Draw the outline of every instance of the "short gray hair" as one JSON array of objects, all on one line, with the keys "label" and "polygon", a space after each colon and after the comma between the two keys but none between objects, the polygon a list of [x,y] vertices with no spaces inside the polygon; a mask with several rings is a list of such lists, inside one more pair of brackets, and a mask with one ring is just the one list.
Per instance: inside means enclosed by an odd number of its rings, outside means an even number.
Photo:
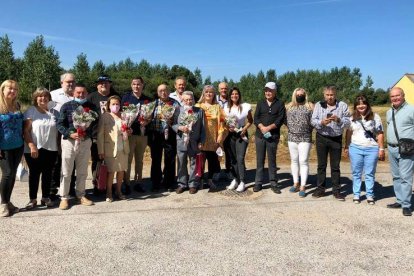
[{"label": "short gray hair", "polygon": [[194,103],[194,93],[191,91],[185,91],[182,93],[182,97],[184,95],[191,96],[191,97]]},{"label": "short gray hair", "polygon": [[63,82],[67,76],[72,76],[75,80],[75,76],[74,74],[69,72],[67,72],[63,73],[60,77],[60,82]]}]

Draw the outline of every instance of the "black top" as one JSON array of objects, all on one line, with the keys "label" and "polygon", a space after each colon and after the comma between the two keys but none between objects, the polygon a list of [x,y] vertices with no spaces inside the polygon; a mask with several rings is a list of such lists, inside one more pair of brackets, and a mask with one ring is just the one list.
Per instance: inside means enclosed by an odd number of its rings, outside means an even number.
[{"label": "black top", "polygon": [[256,132],[256,137],[263,137],[262,133],[258,127],[259,124],[263,124],[264,126],[268,126],[272,124],[276,124],[276,129],[272,129],[270,132],[273,139],[279,139],[280,135],[280,128],[284,122],[286,111],[284,103],[276,97],[269,107],[266,99],[259,102],[257,104],[254,116],[254,123],[257,127]]},{"label": "black top", "polygon": [[[107,99],[112,96],[117,95],[115,96],[119,96],[119,94],[114,92],[111,92],[106,96],[101,95],[99,92],[95,91],[95,92],[88,94],[86,98],[87,98],[88,102],[92,103],[97,111],[99,116],[103,113],[105,112],[106,108]],[[92,138],[95,139],[97,138],[98,127],[97,123],[95,126],[94,124]]]}]

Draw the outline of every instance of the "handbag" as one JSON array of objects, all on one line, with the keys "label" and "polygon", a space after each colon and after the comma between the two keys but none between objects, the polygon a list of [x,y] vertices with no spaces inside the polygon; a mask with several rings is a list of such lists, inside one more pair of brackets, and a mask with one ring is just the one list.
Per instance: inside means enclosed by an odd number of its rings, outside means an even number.
[{"label": "handbag", "polygon": [[414,140],[409,138],[401,138],[400,140],[397,130],[395,120],[394,109],[392,109],[392,118],[395,134],[398,142],[399,154],[405,156],[413,156],[414,154]]},{"label": "handbag", "polygon": [[20,162],[17,169],[16,175],[16,179],[20,181],[21,182],[27,182],[28,180],[28,171],[25,167],[22,162]]},{"label": "handbag", "polygon": [[103,160],[99,162],[98,161],[96,172],[97,177],[96,177],[98,188],[98,190],[102,191],[106,191],[107,179],[108,170],[107,166]]},{"label": "handbag", "polygon": [[204,171],[205,159],[205,155],[203,152],[199,152],[201,153],[196,154],[195,171],[195,177],[199,179],[201,179],[203,175]]}]

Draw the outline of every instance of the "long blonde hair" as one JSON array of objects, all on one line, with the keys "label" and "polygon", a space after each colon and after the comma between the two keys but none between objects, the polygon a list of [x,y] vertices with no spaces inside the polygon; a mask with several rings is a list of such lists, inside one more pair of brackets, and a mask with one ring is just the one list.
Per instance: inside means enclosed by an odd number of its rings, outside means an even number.
[{"label": "long blonde hair", "polygon": [[205,94],[204,96],[205,92],[209,89],[212,89],[214,94],[213,99],[211,104],[213,104],[211,105],[217,104],[216,93],[215,89],[213,85],[205,85],[203,88],[201,97],[200,98],[198,102],[199,103],[204,103],[205,101]]},{"label": "long blonde hair", "polygon": [[[13,80],[5,80],[0,86],[0,113],[5,114],[3,113],[13,112],[19,109],[19,106],[17,102],[17,98],[19,87],[17,82]],[[7,86],[14,86],[16,90],[16,96],[12,101],[11,105],[8,105],[5,98],[4,94],[4,90],[6,87]]]},{"label": "long blonde hair", "polygon": [[305,101],[303,105],[308,109],[311,110],[313,110],[313,104],[308,101],[308,95],[307,91],[303,88],[297,88],[293,91],[292,95],[292,99],[291,102],[287,107],[288,110],[290,110],[299,106],[296,99],[296,94],[299,92],[303,92],[305,95]]}]

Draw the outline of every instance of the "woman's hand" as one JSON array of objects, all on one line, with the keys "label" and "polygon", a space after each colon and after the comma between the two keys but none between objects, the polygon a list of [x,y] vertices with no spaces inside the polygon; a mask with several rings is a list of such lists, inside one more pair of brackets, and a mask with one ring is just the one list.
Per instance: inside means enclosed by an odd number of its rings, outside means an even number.
[{"label": "woman's hand", "polygon": [[198,149],[201,150],[202,148],[202,143],[199,143],[198,145]]},{"label": "woman's hand", "polygon": [[99,159],[102,160],[104,159],[104,154],[99,154]]},{"label": "woman's hand", "polygon": [[379,153],[378,160],[383,161],[385,160],[385,150],[379,150]]},{"label": "woman's hand", "polygon": [[34,158],[38,158],[38,150],[36,146],[31,146],[30,149],[31,153],[31,157]]},{"label": "woman's hand", "polygon": [[344,156],[348,158],[349,156],[349,148],[344,148]]},{"label": "woman's hand", "polygon": [[243,137],[246,135],[247,130],[243,128],[240,133],[240,136]]},{"label": "woman's hand", "polygon": [[128,128],[127,133],[128,136],[131,136],[133,132],[131,128]]},{"label": "woman's hand", "polygon": [[235,128],[233,127],[229,127],[228,131],[229,129],[229,132],[234,132],[235,130]]}]

